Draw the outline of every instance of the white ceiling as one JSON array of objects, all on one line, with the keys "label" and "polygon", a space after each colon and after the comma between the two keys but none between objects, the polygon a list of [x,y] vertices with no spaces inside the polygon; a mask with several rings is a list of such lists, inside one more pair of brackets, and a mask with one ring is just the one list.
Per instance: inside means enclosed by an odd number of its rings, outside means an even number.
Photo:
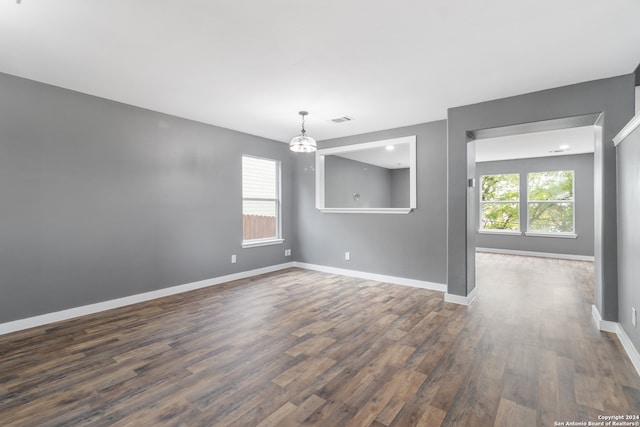
[{"label": "white ceiling", "polygon": [[410,144],[406,143],[402,143],[393,145],[393,150],[389,150],[384,146],[351,152],[336,154],[337,156],[364,163],[366,163],[388,169],[397,169],[410,167]]},{"label": "white ceiling", "polygon": [[[447,118],[447,108],[632,72],[640,59],[640,0],[543,0],[524,2],[509,0],[393,0],[269,0],[91,0],[0,0],[0,71],[118,101],[285,142],[299,132],[299,110],[308,109],[307,132],[319,140]],[[329,120],[347,114],[355,120],[336,125]]]},{"label": "white ceiling", "polygon": [[588,153],[594,153],[595,133],[594,126],[585,126],[572,128],[490,138],[476,140],[476,162],[529,158]]}]

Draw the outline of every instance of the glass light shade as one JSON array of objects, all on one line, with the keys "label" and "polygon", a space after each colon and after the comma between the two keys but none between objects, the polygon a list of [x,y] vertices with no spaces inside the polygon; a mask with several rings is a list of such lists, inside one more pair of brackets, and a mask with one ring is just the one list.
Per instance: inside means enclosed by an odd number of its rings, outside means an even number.
[{"label": "glass light shade", "polygon": [[303,153],[316,151],[317,147],[316,141],[311,137],[301,134],[291,139],[290,144],[290,150],[296,152],[303,152]]}]

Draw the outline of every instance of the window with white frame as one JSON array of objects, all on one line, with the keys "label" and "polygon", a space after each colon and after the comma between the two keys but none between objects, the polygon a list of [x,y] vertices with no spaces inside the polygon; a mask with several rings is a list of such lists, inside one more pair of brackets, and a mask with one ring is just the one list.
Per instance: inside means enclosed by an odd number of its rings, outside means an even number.
[{"label": "window with white frame", "polygon": [[256,246],[282,242],[280,228],[281,199],[280,194],[280,161],[250,156],[242,156],[242,195],[243,201],[242,205],[243,225],[243,247]]},{"label": "window with white frame", "polygon": [[574,234],[575,228],[574,171],[548,171],[542,172],[529,173],[527,181],[527,232],[549,234]]},{"label": "window with white frame", "polygon": [[520,220],[519,211],[520,207],[519,182],[519,174],[502,174],[481,176],[480,219],[480,230],[511,231],[520,231]]}]

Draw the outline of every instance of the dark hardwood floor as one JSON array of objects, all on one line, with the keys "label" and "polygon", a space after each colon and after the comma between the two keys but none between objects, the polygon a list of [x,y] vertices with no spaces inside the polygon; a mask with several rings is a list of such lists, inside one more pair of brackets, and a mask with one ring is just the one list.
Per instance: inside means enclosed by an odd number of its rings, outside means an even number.
[{"label": "dark hardwood floor", "polygon": [[640,414],[640,379],[615,336],[597,331],[591,320],[593,267],[592,263],[478,253],[477,262],[479,297],[473,305],[466,307],[443,302],[442,293],[297,269],[284,271],[204,289],[0,337],[0,426],[224,426],[299,426],[554,426],[554,422],[598,421],[598,415]]}]

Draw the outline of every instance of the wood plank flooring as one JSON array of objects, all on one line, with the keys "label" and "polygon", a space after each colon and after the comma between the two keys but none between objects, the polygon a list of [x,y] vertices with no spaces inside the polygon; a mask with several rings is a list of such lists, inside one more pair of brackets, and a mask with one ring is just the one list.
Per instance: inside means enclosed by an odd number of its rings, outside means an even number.
[{"label": "wood plank flooring", "polygon": [[470,308],[443,302],[443,293],[296,269],[292,269],[204,289],[0,337],[0,425],[9,426],[398,426],[554,426],[554,422],[597,421],[599,415],[640,414],[640,379],[615,336],[597,331],[591,321],[593,267],[591,263],[479,253],[477,259],[479,298]]}]

